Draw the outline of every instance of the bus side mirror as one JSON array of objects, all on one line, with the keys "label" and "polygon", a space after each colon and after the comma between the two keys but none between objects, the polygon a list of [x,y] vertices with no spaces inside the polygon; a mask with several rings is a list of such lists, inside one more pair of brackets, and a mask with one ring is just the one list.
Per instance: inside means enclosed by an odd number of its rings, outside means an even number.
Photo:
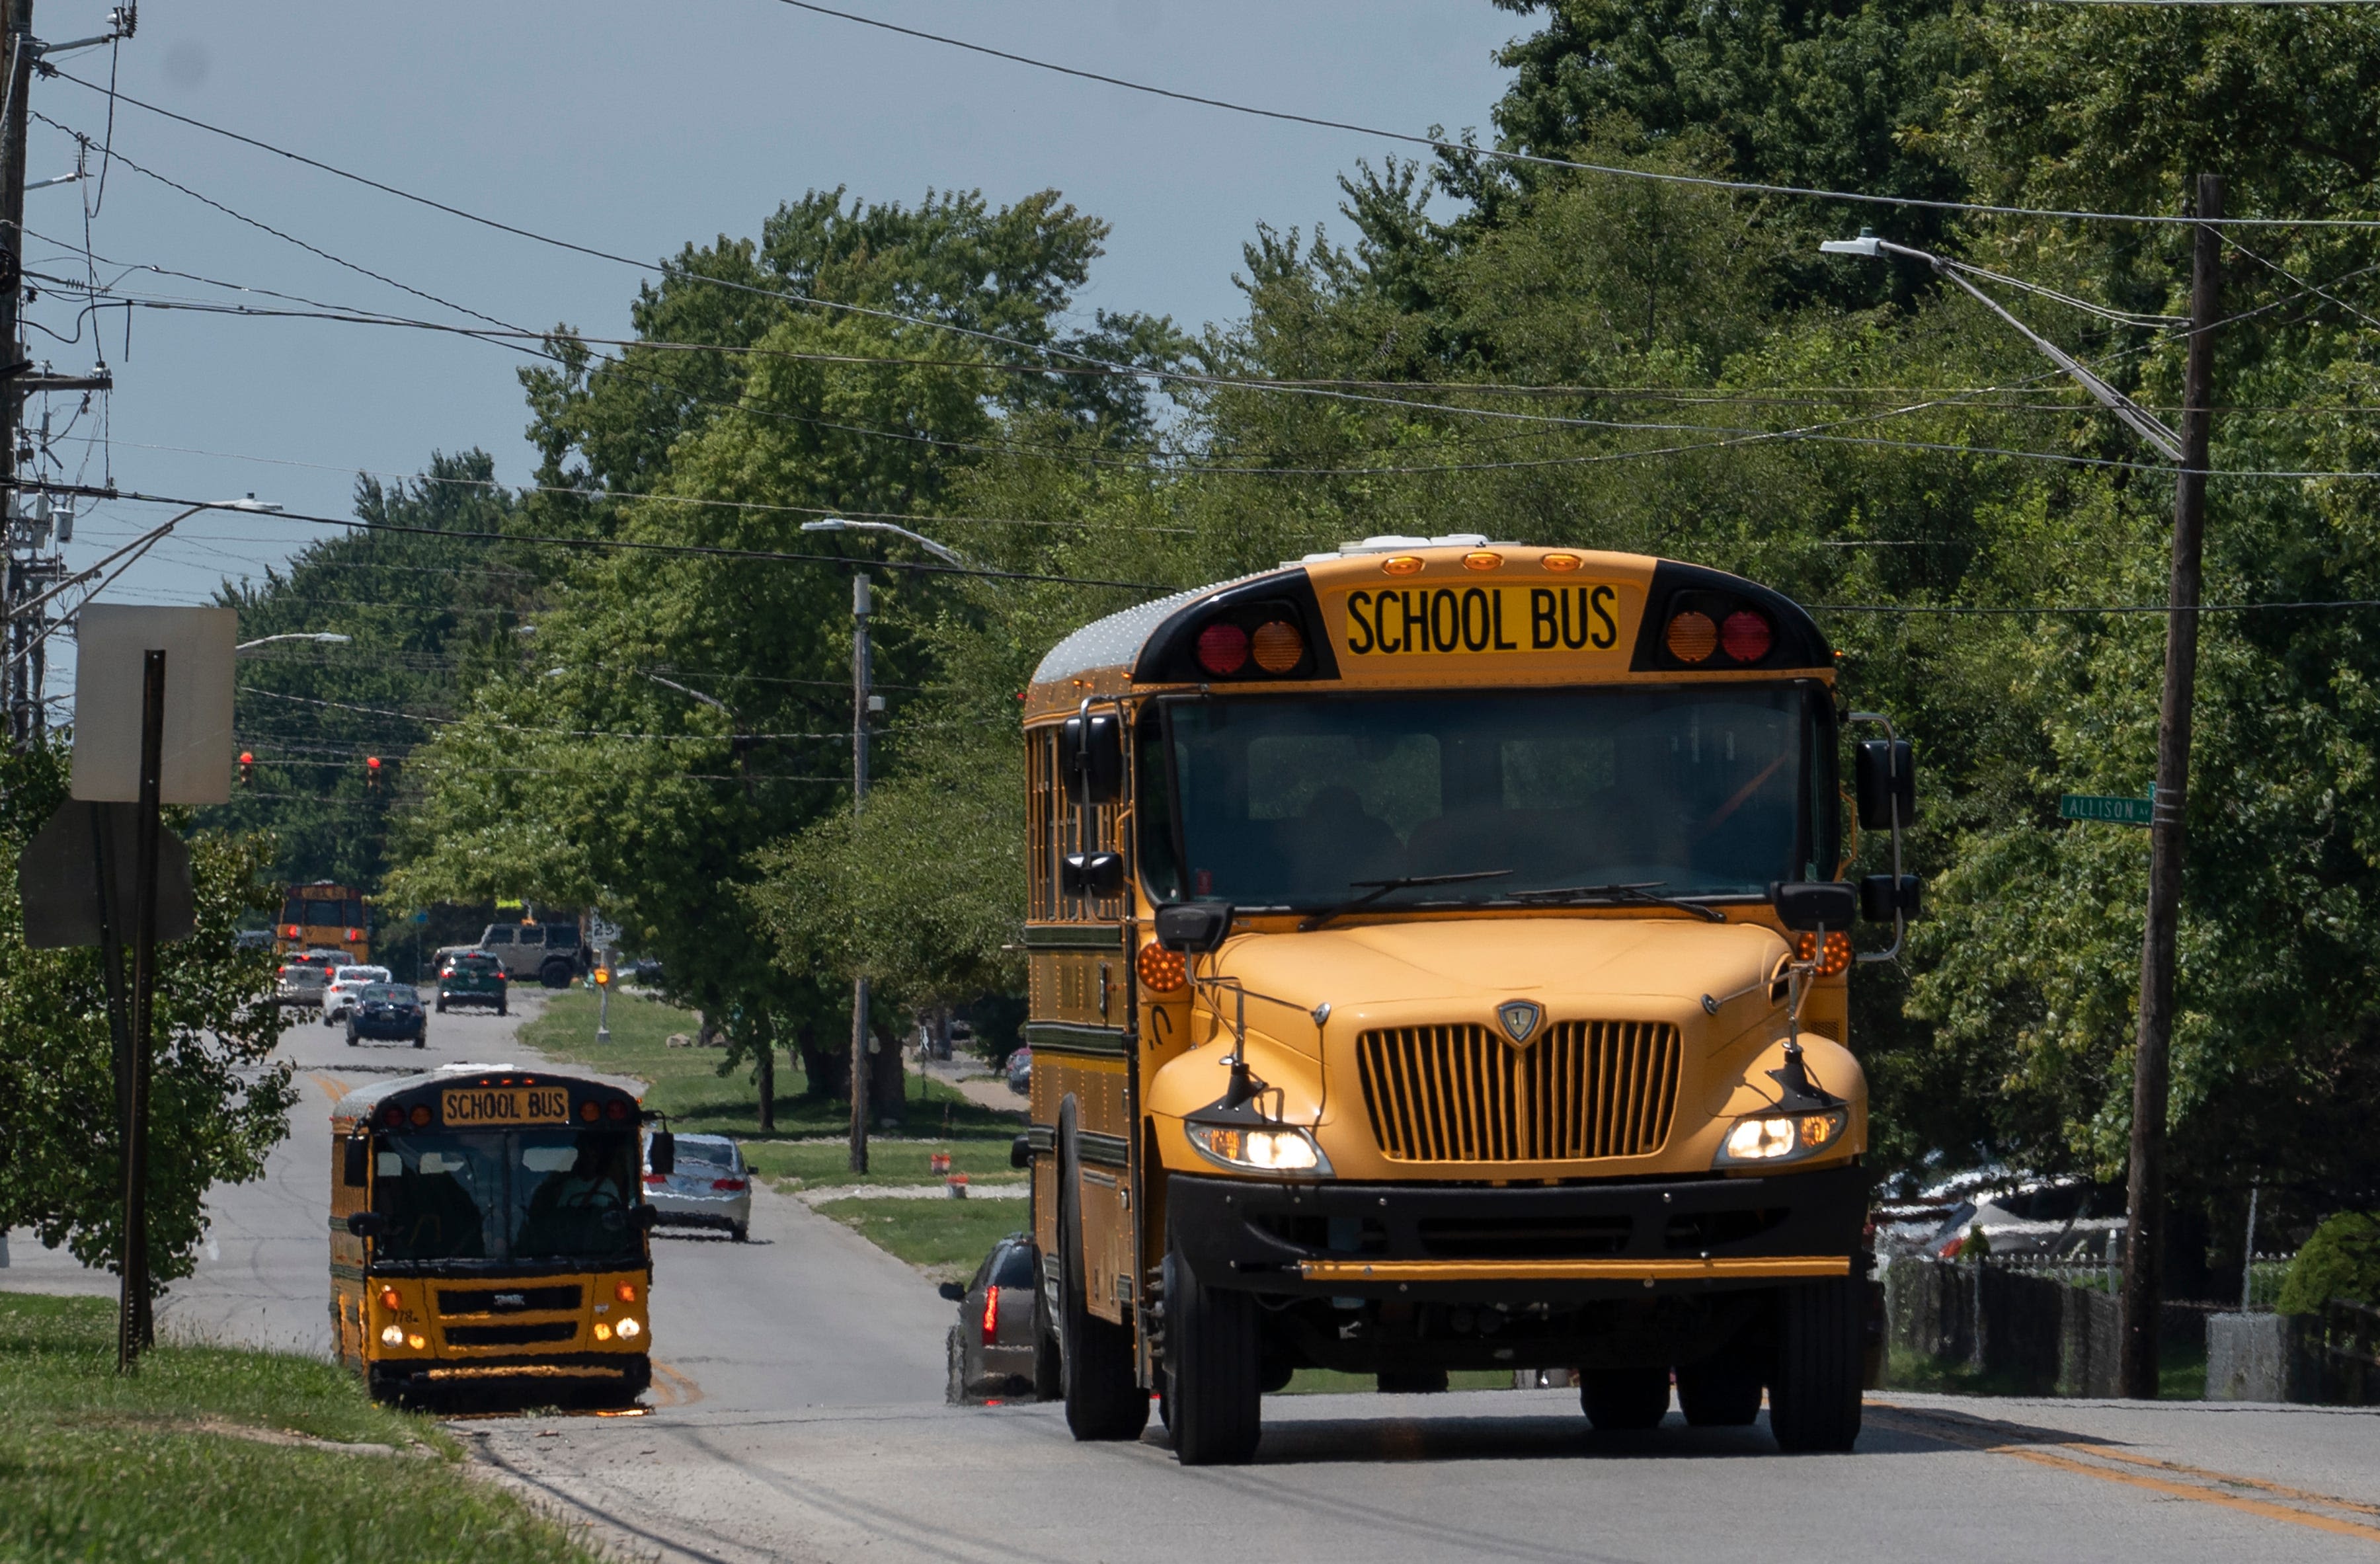
[{"label": "bus side mirror", "polygon": [[345,1185],[352,1188],[364,1186],[368,1182],[369,1137],[361,1134],[351,1134],[344,1140],[342,1179]]},{"label": "bus side mirror", "polygon": [[1919,877],[1908,874],[1899,875],[1880,874],[1864,877],[1860,883],[1861,914],[1867,921],[1884,924],[1893,923],[1897,915],[1906,920],[1914,920],[1920,909],[1921,883]]},{"label": "bus side mirror", "polygon": [[1058,740],[1058,765],[1071,793],[1085,806],[1111,803],[1122,796],[1124,770],[1121,721],[1114,712],[1080,713],[1064,721]]},{"label": "bus side mirror", "polygon": [[1854,776],[1859,824],[1863,830],[1889,830],[1897,824],[1905,829],[1913,825],[1914,803],[1913,753],[1909,740],[1863,740],[1854,746]]},{"label": "bus side mirror", "polygon": [[359,1211],[349,1215],[346,1219],[346,1227],[352,1236],[368,1239],[377,1239],[385,1235],[388,1230],[388,1218],[381,1213],[370,1211]]},{"label": "bus side mirror", "polygon": [[1153,921],[1157,940],[1163,948],[1182,954],[1209,953],[1219,948],[1229,935],[1233,917],[1233,906],[1226,902],[1195,901],[1172,903],[1159,908]]},{"label": "bus side mirror", "polygon": [[1009,1151],[1012,1169],[1029,1169],[1032,1165],[1032,1149],[1029,1135],[1019,1134],[1014,1139]]},{"label": "bus side mirror", "polygon": [[656,1175],[667,1176],[674,1171],[674,1137],[673,1132],[656,1131],[651,1136],[647,1149],[647,1164],[650,1172]]},{"label": "bus side mirror", "polygon": [[1124,886],[1124,867],[1122,855],[1112,851],[1085,854],[1068,854],[1061,861],[1059,880],[1062,895],[1107,899],[1120,895]]},{"label": "bus side mirror", "polygon": [[1786,927],[1798,931],[1847,930],[1859,910],[1859,894],[1850,883],[1836,881],[1772,882],[1769,892],[1770,903]]}]

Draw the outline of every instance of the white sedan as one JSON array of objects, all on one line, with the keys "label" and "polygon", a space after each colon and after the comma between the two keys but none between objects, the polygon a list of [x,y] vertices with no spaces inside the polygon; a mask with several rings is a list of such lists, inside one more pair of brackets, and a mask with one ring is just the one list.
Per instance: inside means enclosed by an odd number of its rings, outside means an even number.
[{"label": "white sedan", "polygon": [[332,1025],[342,1020],[364,988],[372,983],[387,984],[393,980],[389,970],[382,965],[351,965],[338,966],[323,988],[322,1005],[322,1021],[325,1025]]},{"label": "white sedan", "polygon": [[650,1161],[651,1140],[649,1131],[645,1142],[647,1160],[643,1178],[645,1201],[654,1208],[658,1224],[723,1229],[737,1243],[747,1242],[751,1206],[750,1174],[735,1142],[724,1135],[686,1133],[674,1134],[674,1166],[668,1175],[652,1171]]}]

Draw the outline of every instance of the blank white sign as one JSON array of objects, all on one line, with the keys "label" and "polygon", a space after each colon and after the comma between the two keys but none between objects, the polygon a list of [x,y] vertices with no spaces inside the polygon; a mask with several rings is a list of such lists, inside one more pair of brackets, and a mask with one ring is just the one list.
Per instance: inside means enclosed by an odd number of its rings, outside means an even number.
[{"label": "blank white sign", "polygon": [[221,804],[229,800],[233,755],[233,671],[237,628],[234,609],[90,604],[79,612],[71,797],[89,801],[138,802],[145,654],[155,649],[166,653],[163,734],[162,802],[170,805]]}]

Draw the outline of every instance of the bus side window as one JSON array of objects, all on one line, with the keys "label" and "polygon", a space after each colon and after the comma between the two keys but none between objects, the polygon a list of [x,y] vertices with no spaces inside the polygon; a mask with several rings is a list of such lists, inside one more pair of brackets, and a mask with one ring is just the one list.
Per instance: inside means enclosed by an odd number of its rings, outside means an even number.
[{"label": "bus side window", "polygon": [[362,1187],[367,1182],[369,1138],[361,1134],[351,1134],[345,1140],[343,1161],[343,1183],[351,1188]]}]

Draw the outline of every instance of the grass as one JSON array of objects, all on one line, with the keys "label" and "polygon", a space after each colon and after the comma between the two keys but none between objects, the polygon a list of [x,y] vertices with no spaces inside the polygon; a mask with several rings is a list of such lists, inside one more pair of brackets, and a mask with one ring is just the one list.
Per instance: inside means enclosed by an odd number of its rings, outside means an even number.
[{"label": "grass", "polygon": [[[1284,1390],[1279,1393],[1286,1395],[1366,1393],[1378,1391],[1376,1376],[1318,1368],[1297,1369]],[[1450,1370],[1448,1390],[1509,1390],[1514,1388],[1513,1372],[1509,1370]]]},{"label": "grass", "polygon": [[[673,1130],[750,1137],[759,1135],[759,1095],[749,1065],[719,1074],[720,1049],[666,1046],[671,1034],[698,1035],[699,1022],[696,1013],[642,997],[614,994],[609,1005],[609,1043],[593,1042],[599,1000],[592,993],[573,989],[552,993],[541,1014],[520,1028],[520,1041],[552,1060],[650,1082],[646,1106],[668,1113]],[[1021,1127],[1017,1114],[994,1112],[970,1101],[943,1082],[911,1075],[899,1111],[907,1123],[959,1139],[997,1139],[1004,1145]],[[808,1094],[805,1073],[781,1054],[776,1075],[775,1137],[831,1136],[848,1130],[848,1102]]]},{"label": "grass", "polygon": [[[1978,1373],[1962,1362],[1937,1358],[1896,1347],[1891,1352],[1887,1384],[1893,1388],[1975,1396],[2035,1395],[2041,1391],[2003,1374]],[[2204,1400],[2207,1365],[2204,1347],[2168,1340],[2160,1351],[2158,1400]]]},{"label": "grass", "polygon": [[927,1272],[935,1281],[963,1281],[970,1278],[998,1240],[1028,1225],[1029,1202],[1022,1201],[844,1199],[822,1203],[815,1209],[857,1232],[898,1258]]},{"label": "grass", "polygon": [[[34,1560],[291,1560],[395,1564],[468,1558],[493,1564],[593,1563],[560,1529],[502,1491],[468,1479],[456,1447],[431,1421],[376,1406],[351,1374],[310,1358],[212,1347],[161,1346],[128,1380],[114,1373],[114,1306],[103,1300],[0,1294],[0,1558]],[[293,1442],[289,1435],[405,1451],[395,1456],[332,1450]]]},{"label": "grass", "polygon": [[929,1171],[929,1157],[935,1152],[951,1153],[953,1172],[965,1171],[972,1185],[1022,1183],[1028,1175],[1009,1166],[1007,1141],[940,1140],[871,1142],[869,1173],[854,1175],[849,1170],[847,1141],[746,1141],[744,1148],[747,1161],[755,1171],[786,1189],[851,1185],[910,1185],[942,1182],[944,1176]]}]

